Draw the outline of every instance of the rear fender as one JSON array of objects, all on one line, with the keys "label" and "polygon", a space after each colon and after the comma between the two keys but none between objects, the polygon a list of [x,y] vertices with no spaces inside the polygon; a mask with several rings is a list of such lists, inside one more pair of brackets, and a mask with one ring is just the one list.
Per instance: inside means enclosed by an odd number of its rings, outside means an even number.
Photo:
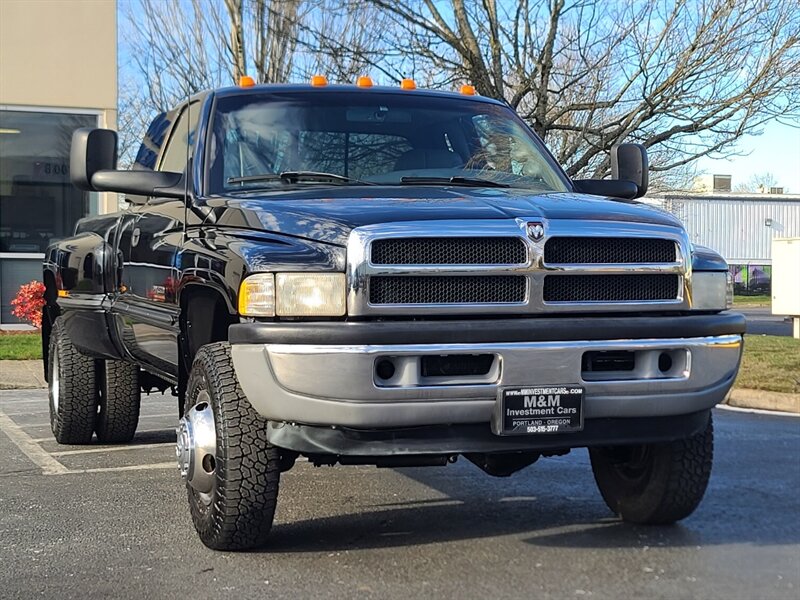
[{"label": "rear fender", "polygon": [[108,299],[115,286],[115,279],[113,248],[102,236],[94,232],[83,232],[55,243],[47,249],[44,262],[45,280],[48,290],[47,297],[49,306],[45,316],[53,320],[62,314],[67,332],[72,342],[82,353],[103,358],[121,358],[120,348],[110,327],[107,313]]}]

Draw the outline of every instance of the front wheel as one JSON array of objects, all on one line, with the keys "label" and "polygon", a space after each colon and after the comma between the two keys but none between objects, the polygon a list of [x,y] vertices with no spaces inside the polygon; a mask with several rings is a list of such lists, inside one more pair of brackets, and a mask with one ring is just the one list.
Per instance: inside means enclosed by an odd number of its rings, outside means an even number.
[{"label": "front wheel", "polygon": [[195,528],[203,543],[210,548],[221,550],[243,550],[261,546],[265,543],[273,522],[277,500],[281,468],[279,451],[266,440],[267,423],[251,406],[240,387],[234,371],[228,343],[221,342],[203,346],[196,354],[188,381],[184,415],[179,426],[177,451],[179,467],[187,486],[190,511]]},{"label": "front wheel", "polygon": [[711,471],[713,459],[713,426],[710,414],[707,426],[703,431],[688,438],[672,442],[631,446],[590,448],[591,463],[596,482],[603,498],[610,509],[626,521],[643,524],[670,524],[685,518],[694,512],[704,495]]}]

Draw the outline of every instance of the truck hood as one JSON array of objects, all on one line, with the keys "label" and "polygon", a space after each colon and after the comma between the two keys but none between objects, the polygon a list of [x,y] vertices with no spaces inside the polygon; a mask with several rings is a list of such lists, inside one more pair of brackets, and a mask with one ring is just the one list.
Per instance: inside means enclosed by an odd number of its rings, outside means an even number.
[{"label": "truck hood", "polygon": [[209,209],[205,224],[283,234],[345,246],[351,229],[368,224],[414,221],[485,219],[572,219],[645,223],[681,227],[680,222],[667,212],[640,203],[573,193],[531,194],[530,190],[510,188],[398,187],[376,186],[372,187],[312,188],[291,192],[256,192],[206,198],[204,203]]}]

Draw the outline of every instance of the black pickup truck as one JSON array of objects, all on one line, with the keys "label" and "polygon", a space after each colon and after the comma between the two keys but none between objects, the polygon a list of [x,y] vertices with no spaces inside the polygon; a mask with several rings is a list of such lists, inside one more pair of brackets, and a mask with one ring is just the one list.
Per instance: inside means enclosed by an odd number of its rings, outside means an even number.
[{"label": "black pickup truck", "polygon": [[611,151],[612,180],[570,180],[538,138],[506,104],[471,94],[397,88],[320,85],[268,85],[220,89],[199,94],[152,122],[132,170],[117,170],[117,134],[108,130],[77,130],[72,142],[71,179],[78,189],[124,193],[131,209],[81,220],[73,236],[49,246],[44,263],[45,296],[43,339],[53,434],[63,444],[127,442],[136,432],[141,392],[173,389],[178,399],[177,457],[195,527],[206,546],[237,550],[262,545],[272,525],[280,476],[302,456],[315,465],[370,464],[383,467],[445,465],[462,456],[493,476],[508,476],[540,459],[587,447],[599,490],[611,510],[630,522],[660,524],[676,522],[692,513],[704,495],[713,459],[711,408],[723,399],[736,377],[743,345],[744,318],[731,312],[727,263],[711,250],[693,245],[675,217],[636,201],[647,189],[647,152],[640,145],[622,144]]}]

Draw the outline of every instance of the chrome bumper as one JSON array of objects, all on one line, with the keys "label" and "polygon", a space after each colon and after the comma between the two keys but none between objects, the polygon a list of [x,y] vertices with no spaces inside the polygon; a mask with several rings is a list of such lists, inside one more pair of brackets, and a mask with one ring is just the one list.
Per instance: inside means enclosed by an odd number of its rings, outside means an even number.
[{"label": "chrome bumper", "polygon": [[[232,355],[237,377],[252,406],[264,417],[273,421],[360,428],[381,428],[490,422],[499,388],[505,386],[579,384],[585,387],[584,418],[589,419],[613,417],[648,417],[686,414],[708,409],[720,402],[732,385],[738,369],[743,343],[741,334],[691,338],[456,344],[342,345],[277,344],[232,344]],[[422,377],[418,368],[421,357],[453,354],[494,354],[492,366],[485,375],[450,378]],[[624,351],[636,353],[636,369],[622,374],[587,373],[581,366],[586,351]],[[376,363],[388,357],[398,366],[398,374],[382,382],[376,375]],[[675,359],[670,369],[660,371],[657,357],[666,352]]]}]

